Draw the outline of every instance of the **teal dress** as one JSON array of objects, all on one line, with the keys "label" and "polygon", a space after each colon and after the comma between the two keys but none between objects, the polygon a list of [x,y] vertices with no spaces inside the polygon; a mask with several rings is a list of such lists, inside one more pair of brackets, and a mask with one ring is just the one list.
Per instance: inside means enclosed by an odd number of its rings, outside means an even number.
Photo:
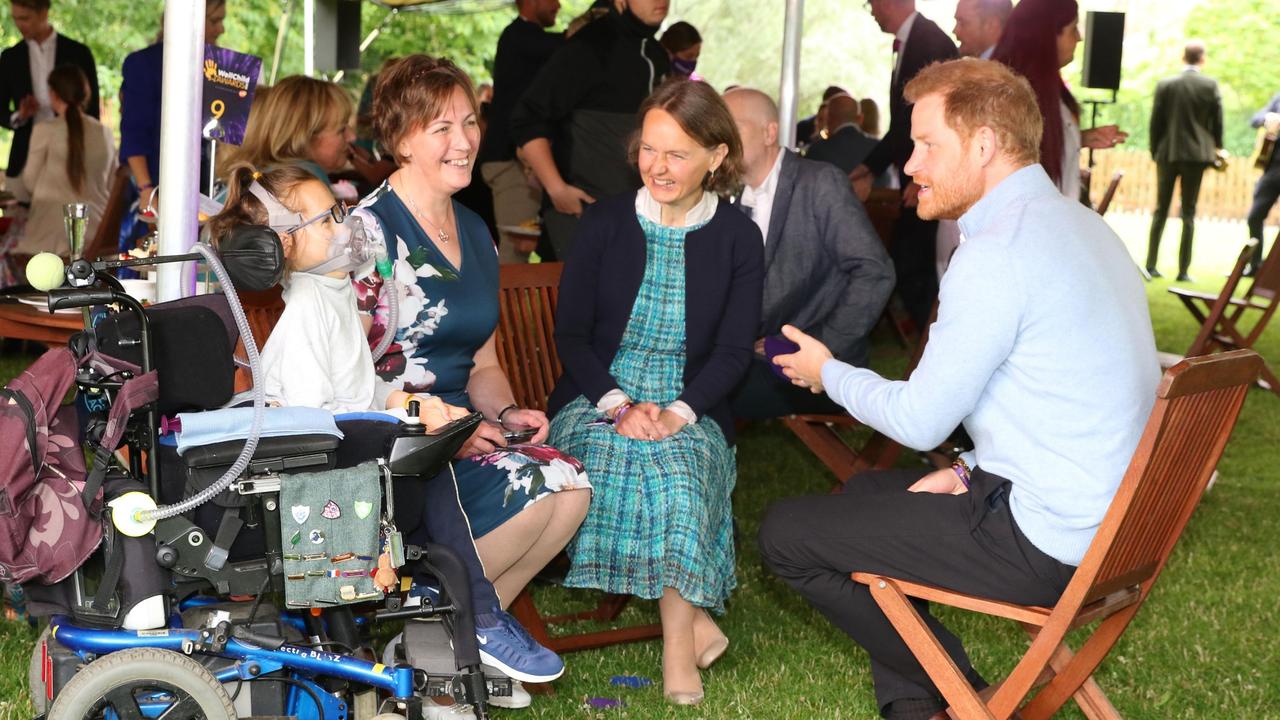
[{"label": "teal dress", "polygon": [[[435,395],[451,405],[473,409],[467,389],[475,354],[494,332],[498,321],[498,265],[495,247],[481,218],[454,201],[461,254],[460,266],[454,266],[429,239],[390,185],[386,183],[360,203],[357,213],[364,218],[367,229],[387,245],[400,291],[395,338],[375,369],[380,379],[408,392]],[[460,500],[475,538],[484,536],[533,503],[554,492],[590,487],[580,462],[551,446],[518,445],[454,463]],[[374,317],[369,343],[376,344],[387,330],[386,298],[380,293],[381,283],[376,274],[356,282],[357,306]]]},{"label": "teal dress", "polygon": [[[581,395],[558,412],[552,422],[550,443],[583,461],[595,491],[588,516],[567,550],[573,563],[564,584],[657,599],[671,586],[693,605],[723,611],[724,601],[736,584],[730,495],[736,479],[736,458],[717,423],[705,415],[662,442],[627,439],[608,425],[588,424],[601,413]],[[646,241],[645,273],[610,373],[628,397],[665,407],[676,400],[682,391],[686,352],[685,299],[685,234],[702,226],[676,228],[663,226],[639,216]]]}]

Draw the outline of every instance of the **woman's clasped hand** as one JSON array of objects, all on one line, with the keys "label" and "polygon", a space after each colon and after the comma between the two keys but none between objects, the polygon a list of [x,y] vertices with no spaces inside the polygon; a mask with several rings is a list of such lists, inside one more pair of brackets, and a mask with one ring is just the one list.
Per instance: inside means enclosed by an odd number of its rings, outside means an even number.
[{"label": "woman's clasped hand", "polygon": [[655,403],[643,402],[625,405],[614,414],[614,428],[620,434],[631,439],[655,441],[664,439],[679,432],[687,422],[673,411],[659,408]]}]

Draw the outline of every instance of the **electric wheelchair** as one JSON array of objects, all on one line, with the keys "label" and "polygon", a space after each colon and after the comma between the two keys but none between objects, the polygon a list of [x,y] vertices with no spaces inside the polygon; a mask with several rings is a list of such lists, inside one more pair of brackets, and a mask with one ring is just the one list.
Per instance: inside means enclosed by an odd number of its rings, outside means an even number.
[{"label": "electric wheelchair", "polygon": [[[477,646],[466,566],[446,546],[405,544],[402,533],[421,521],[417,484],[441,470],[481,418],[474,414],[430,434],[413,424],[390,426],[367,418],[341,423],[344,433],[364,429],[382,451],[351,459],[333,432],[261,434],[233,438],[178,451],[169,440],[182,434],[178,419],[203,418],[232,399],[237,339],[254,358],[256,350],[234,292],[194,297],[144,308],[104,272],[81,269],[82,286],[50,291],[49,309],[76,307],[115,308],[69,344],[81,361],[75,383],[86,448],[95,460],[89,483],[102,483],[104,494],[102,547],[72,577],[54,586],[27,586],[30,606],[52,616],[30,659],[31,696],[37,712],[50,719],[297,717],[301,720],[418,719],[428,696],[450,696],[485,718],[487,697],[511,693],[510,680],[484,673]],[[384,624],[439,618],[454,648],[447,662],[428,668],[407,665],[403,648],[377,653],[377,640],[394,634]],[[361,502],[334,490],[329,504],[285,507],[287,493],[343,472],[358,474],[371,493]],[[373,522],[346,528],[360,549],[329,548],[315,519],[328,518],[333,514]],[[411,608],[402,601],[409,579],[429,576],[440,589],[435,597]],[[390,592],[370,585],[384,552],[400,576]],[[328,598],[299,596],[292,584],[331,582]],[[115,428],[108,419],[111,408],[129,401],[127,425]],[[133,394],[134,382],[155,372],[155,396]]]}]

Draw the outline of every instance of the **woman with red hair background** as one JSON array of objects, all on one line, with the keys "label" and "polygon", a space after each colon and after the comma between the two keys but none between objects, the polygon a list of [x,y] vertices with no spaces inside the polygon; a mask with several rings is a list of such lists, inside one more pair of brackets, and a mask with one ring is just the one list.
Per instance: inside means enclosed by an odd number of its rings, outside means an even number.
[{"label": "woman with red hair background", "polygon": [[1078,27],[1078,7],[1075,0],[1021,0],[1013,9],[992,57],[1024,76],[1035,91],[1044,123],[1040,163],[1066,197],[1080,197],[1079,152],[1081,148],[1108,149],[1123,141],[1128,136],[1113,124],[1080,132],[1080,106],[1061,77],[1061,68],[1070,63],[1081,38]]}]

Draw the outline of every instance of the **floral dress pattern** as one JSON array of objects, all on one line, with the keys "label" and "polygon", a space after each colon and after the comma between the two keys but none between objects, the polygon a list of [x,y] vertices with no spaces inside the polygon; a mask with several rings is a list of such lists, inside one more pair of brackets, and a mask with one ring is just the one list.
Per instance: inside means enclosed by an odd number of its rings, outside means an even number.
[{"label": "floral dress pattern", "polygon": [[[706,415],[661,442],[634,440],[618,434],[611,425],[591,424],[601,413],[582,395],[555,414],[549,441],[582,459],[591,476],[595,492],[588,515],[568,550],[572,564],[564,584],[657,599],[671,586],[689,603],[723,612],[725,599],[736,585],[731,503],[731,494],[736,478],[736,458],[717,423]],[[639,216],[646,239],[646,264],[643,279],[610,373],[629,397],[665,406],[676,400],[682,391],[686,356],[685,273],[684,235],[698,227],[666,227]]]},{"label": "floral dress pattern", "polygon": [[[481,219],[457,203],[453,203],[462,255],[460,267],[455,267],[429,239],[389,184],[385,183],[361,202],[357,210],[367,229],[387,245],[399,291],[395,336],[384,357],[375,365],[379,378],[409,392],[434,395],[455,406],[473,408],[466,389],[477,351],[495,331],[498,318],[498,265],[495,247]],[[590,488],[581,462],[551,447],[519,445],[454,463],[462,506],[470,521],[473,537],[480,538],[540,498],[562,490]],[[381,292],[381,278],[374,273],[355,282],[359,310],[373,314],[369,343],[376,345],[387,330],[388,300]]]}]

